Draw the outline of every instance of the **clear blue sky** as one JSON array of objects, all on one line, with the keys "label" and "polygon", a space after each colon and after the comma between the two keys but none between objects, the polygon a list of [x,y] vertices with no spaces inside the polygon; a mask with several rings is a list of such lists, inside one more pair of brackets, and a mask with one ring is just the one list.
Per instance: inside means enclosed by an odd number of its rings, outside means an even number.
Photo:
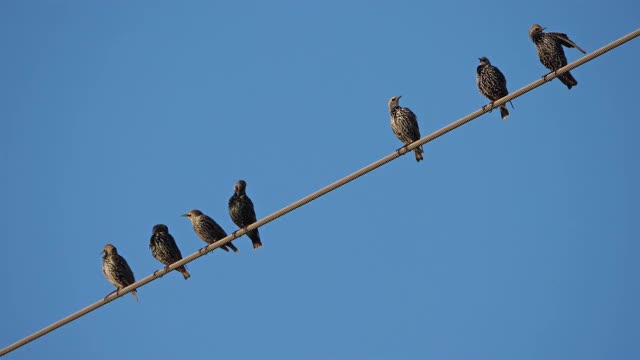
[{"label": "clear blue sky", "polygon": [[[226,210],[236,180],[246,179],[259,219],[400,147],[388,124],[387,100],[397,94],[416,114],[425,135],[487,104],[475,86],[475,70],[480,56],[487,56],[507,77],[509,90],[516,90],[546,73],[527,34],[533,22],[567,34],[589,52],[638,28],[638,1],[560,3],[381,1],[266,2],[198,1],[0,1],[0,119],[0,177],[3,291],[0,300],[1,348],[105,296],[114,289],[102,275],[100,252],[106,243],[114,243],[140,279],[161,267],[147,249],[152,226],[167,223],[185,255],[203,246],[181,214],[195,207],[214,217],[229,232],[235,230]],[[639,209],[640,196],[638,96],[640,41],[636,40],[572,72],[580,84],[570,91],[556,80],[515,101],[507,122],[496,111],[426,146],[424,163],[408,155],[262,228],[264,248],[254,252],[247,237],[238,240],[239,254],[217,251],[189,265],[192,276],[187,282],[176,272],[139,289],[139,304],[128,295],[10,354],[10,359],[160,359],[164,358],[277,359],[640,359]],[[574,49],[566,50],[570,62],[582,55]]]}]

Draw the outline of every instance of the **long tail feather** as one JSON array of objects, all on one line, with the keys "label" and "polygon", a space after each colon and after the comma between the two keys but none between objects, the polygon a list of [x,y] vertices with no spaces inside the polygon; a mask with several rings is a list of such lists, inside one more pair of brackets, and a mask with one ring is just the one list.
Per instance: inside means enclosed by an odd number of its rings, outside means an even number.
[{"label": "long tail feather", "polygon": [[505,104],[504,104],[500,106],[500,111],[502,120],[504,120],[509,116],[509,112],[508,109]]},{"label": "long tail feather", "polygon": [[423,160],[423,151],[421,147],[417,147],[419,148],[414,149],[415,157],[416,157],[416,161],[418,162]]},{"label": "long tail feather", "polygon": [[225,245],[229,246],[235,253],[239,252],[239,251],[235,245],[230,242]]},{"label": "long tail feather", "polygon": [[558,76],[558,79],[570,89],[578,84],[577,80],[568,72]]},{"label": "long tail feather", "polygon": [[190,277],[190,273],[188,272],[184,266],[177,268],[176,270],[180,272],[183,276],[185,280],[189,278]]}]

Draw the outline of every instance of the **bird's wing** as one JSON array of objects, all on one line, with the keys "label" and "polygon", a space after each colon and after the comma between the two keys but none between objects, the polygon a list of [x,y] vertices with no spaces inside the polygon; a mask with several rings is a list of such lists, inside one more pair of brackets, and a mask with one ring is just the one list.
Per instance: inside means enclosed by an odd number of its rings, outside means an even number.
[{"label": "bird's wing", "polygon": [[252,203],[251,199],[247,196],[245,196],[244,199],[244,205],[246,208],[246,214],[248,222],[248,225],[252,223],[256,222],[256,216],[253,203]]},{"label": "bird's wing", "polygon": [[406,116],[409,121],[410,121],[412,125],[410,128],[411,135],[413,139],[416,139],[413,141],[419,140],[421,137],[416,115],[409,109],[408,108],[404,108],[402,109],[406,111]]},{"label": "bird's wing", "polygon": [[498,68],[494,66],[493,68],[495,72],[496,76],[497,79],[500,85],[503,85],[506,89],[506,79],[504,75]]},{"label": "bird's wing", "polygon": [[127,286],[134,283],[135,281],[134,275],[126,260],[121,256],[118,255],[118,259],[117,260],[119,264],[118,268],[120,268],[122,272],[122,275],[124,279],[127,283],[122,285]]},{"label": "bird's wing", "polygon": [[582,53],[586,54],[586,51],[581,48],[575,43],[569,39],[567,35],[563,33],[559,33],[551,32],[552,33],[548,33],[556,38],[566,47],[571,48],[575,48],[582,52]]},{"label": "bird's wing", "polygon": [[180,259],[182,259],[182,255],[180,250],[175,241],[175,240],[171,234],[167,234],[167,241],[169,244],[169,249],[171,257],[177,261]]},{"label": "bird's wing", "polygon": [[223,238],[227,236],[227,234],[221,226],[214,220],[210,217],[206,216],[207,221],[204,222],[204,225],[208,228],[208,232],[217,235],[215,236],[219,236],[216,240],[216,241]]}]

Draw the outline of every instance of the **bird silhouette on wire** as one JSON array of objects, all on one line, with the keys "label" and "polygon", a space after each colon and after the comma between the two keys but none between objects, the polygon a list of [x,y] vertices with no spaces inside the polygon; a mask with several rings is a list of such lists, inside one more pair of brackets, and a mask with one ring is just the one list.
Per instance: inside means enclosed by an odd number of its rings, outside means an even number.
[{"label": "bird silhouette on wire", "polygon": [[[405,144],[404,147],[405,147],[421,138],[416,115],[408,108],[400,107],[399,102],[401,96],[394,96],[389,100],[388,105],[390,114],[391,128],[400,141]],[[423,160],[423,148],[421,146],[414,149],[415,156],[417,162]]]},{"label": "bird silhouette on wire", "polygon": [[[488,58],[484,57],[479,57],[480,64],[477,68],[477,78],[476,80],[478,88],[482,95],[483,95],[491,101],[490,105],[492,108],[494,102],[508,95],[507,84],[506,79],[502,72],[496,67],[491,64]],[[509,116],[509,112],[505,103],[500,106],[501,119],[504,120]]]},{"label": "bird silhouette on wire", "polygon": [[[149,246],[153,256],[155,258],[167,267],[176,262],[182,259],[182,255],[172,235],[170,234],[167,226],[163,224],[156,224],[153,228]],[[184,265],[174,269],[182,274],[185,280],[189,278],[190,274]]]},{"label": "bird silhouette on wire", "polygon": [[[114,292],[118,295],[118,291],[134,283],[135,281],[134,275],[126,260],[118,254],[116,247],[111,244],[107,244],[104,248],[102,252],[104,255],[102,258],[102,269],[104,274],[108,281],[112,283],[117,289],[107,295],[107,297]],[[132,290],[131,293],[138,302],[136,290]]]},{"label": "bird silhouette on wire", "polygon": [[[237,226],[243,229],[256,222],[256,216],[253,203],[250,198],[246,194],[246,183],[244,180],[240,180],[235,184],[234,193],[229,200],[228,206],[231,219]],[[252,242],[254,250],[262,247],[262,245],[258,227],[246,233]]]},{"label": "bird silhouette on wire", "polygon": [[[195,234],[208,244],[211,244],[227,236],[227,234],[219,224],[215,222],[212,218],[204,214],[200,210],[194,209],[181,216],[188,217],[192,224]],[[235,253],[239,250],[230,242],[219,247],[228,252],[230,247]]]},{"label": "bird silhouette on wire", "polygon": [[[567,65],[567,60],[562,46],[570,48],[575,48],[585,54],[587,53],[575,43],[568,38],[567,34],[554,32],[544,32],[545,28],[537,24],[533,24],[529,31],[529,35],[536,47],[540,62],[548,69],[555,74],[557,70]],[[558,76],[558,79],[570,89],[578,84],[577,80],[568,71]]]}]

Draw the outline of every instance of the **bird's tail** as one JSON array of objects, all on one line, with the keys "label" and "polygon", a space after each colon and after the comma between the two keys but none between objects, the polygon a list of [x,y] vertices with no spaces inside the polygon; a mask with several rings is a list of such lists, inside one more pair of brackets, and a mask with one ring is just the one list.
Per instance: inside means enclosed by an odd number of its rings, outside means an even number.
[{"label": "bird's tail", "polygon": [[416,161],[418,162],[423,160],[423,151],[422,147],[418,147],[414,149],[415,157],[416,157]]},{"label": "bird's tail", "polygon": [[239,252],[238,248],[233,244],[231,243],[233,242],[230,242],[226,244],[230,248],[236,253]]},{"label": "bird's tail", "polygon": [[229,248],[228,250],[227,245],[224,245],[220,246],[221,249],[227,252],[229,252]]},{"label": "bird's tail", "polygon": [[254,229],[254,230],[248,232],[247,234],[250,239],[251,239],[253,246],[254,249],[258,249],[258,248],[262,247],[262,245],[258,229]]},{"label": "bird's tail", "polygon": [[131,293],[137,302],[139,301],[137,296],[136,294],[136,290],[132,290]]},{"label": "bird's tail", "polygon": [[504,104],[500,106],[500,112],[502,120],[504,120],[509,116],[509,112],[507,107],[506,104]]},{"label": "bird's tail", "polygon": [[563,74],[558,76],[558,79],[570,89],[578,84],[577,80],[572,76],[570,72],[567,72]]},{"label": "bird's tail", "polygon": [[189,272],[187,270],[185,266],[181,266],[176,269],[178,271],[182,274],[185,280],[189,278],[191,276]]}]

